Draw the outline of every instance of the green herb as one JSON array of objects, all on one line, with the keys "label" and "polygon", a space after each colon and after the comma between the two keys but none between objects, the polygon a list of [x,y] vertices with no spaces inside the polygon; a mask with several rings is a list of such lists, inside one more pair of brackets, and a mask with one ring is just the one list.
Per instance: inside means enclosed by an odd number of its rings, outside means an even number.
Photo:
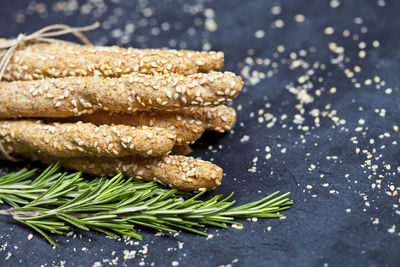
[{"label": "green herb", "polygon": [[223,199],[221,194],[204,201],[199,199],[206,191],[195,194],[179,191],[175,189],[166,188],[154,182],[139,182],[124,178],[121,174],[117,175],[110,179],[100,178],[90,180],[83,178],[81,172],[76,172],[71,174],[58,172],[59,164],[55,164],[50,166],[34,180],[35,170],[29,171],[25,169],[0,177],[0,203],[8,203],[12,208],[0,210],[0,215],[12,216],[15,220],[37,231],[54,246],[57,246],[47,233],[66,234],[75,228],[87,231],[92,230],[98,231],[110,236],[126,235],[138,239],[142,238],[133,228],[137,226],[156,229],[158,231],[176,232],[181,229],[198,234],[208,236],[205,232],[198,230],[208,226],[227,228],[229,224],[242,225],[234,221],[237,218],[278,218],[284,216],[278,212],[289,208],[293,203],[287,197],[289,193],[280,195],[276,192],[257,201],[234,207],[235,201],[228,201],[234,193]]}]

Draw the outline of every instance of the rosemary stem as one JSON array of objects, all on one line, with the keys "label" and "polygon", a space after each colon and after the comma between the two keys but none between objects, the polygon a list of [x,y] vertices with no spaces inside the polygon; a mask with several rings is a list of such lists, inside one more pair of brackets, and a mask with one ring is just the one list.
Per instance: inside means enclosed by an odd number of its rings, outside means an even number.
[{"label": "rosemary stem", "polygon": [[8,209],[0,210],[0,215],[7,216],[13,216],[13,209],[11,208]]},{"label": "rosemary stem", "polygon": [[20,219],[32,217],[39,215],[40,213],[36,211],[31,210],[27,210],[21,211],[13,209],[15,208],[10,208],[8,209],[0,210],[0,215],[7,216],[11,216],[15,218],[20,218]]}]

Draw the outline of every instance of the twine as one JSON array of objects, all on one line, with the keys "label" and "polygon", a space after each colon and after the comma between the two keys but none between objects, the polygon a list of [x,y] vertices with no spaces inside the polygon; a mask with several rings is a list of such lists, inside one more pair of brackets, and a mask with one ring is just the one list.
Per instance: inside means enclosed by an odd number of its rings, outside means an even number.
[{"label": "twine", "polygon": [[[31,43],[43,42],[48,43],[72,43],[54,38],[51,37],[56,37],[68,34],[72,34],[80,40],[83,44],[91,45],[91,43],[82,32],[89,31],[93,30],[99,27],[100,24],[97,22],[94,24],[82,27],[71,27],[67,25],[59,24],[50,25],[45,27],[30,34],[24,34],[20,33],[17,38],[4,41],[0,41],[0,83],[2,79],[7,66],[11,59],[14,53],[18,47],[24,44]],[[0,140],[0,156],[6,159],[15,162],[19,160],[9,155],[3,146]]]}]

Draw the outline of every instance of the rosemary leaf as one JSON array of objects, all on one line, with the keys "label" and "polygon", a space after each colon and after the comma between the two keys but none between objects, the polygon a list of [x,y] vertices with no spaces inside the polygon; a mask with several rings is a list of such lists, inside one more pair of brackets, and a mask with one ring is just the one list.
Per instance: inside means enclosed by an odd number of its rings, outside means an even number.
[{"label": "rosemary leaf", "polygon": [[207,192],[194,194],[164,187],[154,182],[143,182],[125,178],[120,174],[115,176],[110,179],[100,178],[88,180],[83,177],[81,172],[69,173],[59,173],[60,164],[52,164],[34,179],[36,170],[23,169],[0,177],[0,203],[8,203],[12,208],[0,210],[0,215],[11,216],[17,221],[31,228],[40,234],[52,245],[57,246],[47,233],[60,234],[65,234],[72,229],[91,230],[97,231],[113,237],[120,235],[125,235],[141,240],[142,238],[133,227],[144,227],[174,233],[179,230],[183,230],[197,234],[207,236],[201,229],[209,226],[227,229],[228,225],[235,224],[240,225],[235,218],[278,218],[283,216],[280,212],[289,208],[294,203],[288,199],[289,193],[282,194],[278,191],[259,200],[242,205],[233,207],[236,201],[230,201],[234,193],[224,198],[220,195],[213,196],[207,200],[201,200]]}]

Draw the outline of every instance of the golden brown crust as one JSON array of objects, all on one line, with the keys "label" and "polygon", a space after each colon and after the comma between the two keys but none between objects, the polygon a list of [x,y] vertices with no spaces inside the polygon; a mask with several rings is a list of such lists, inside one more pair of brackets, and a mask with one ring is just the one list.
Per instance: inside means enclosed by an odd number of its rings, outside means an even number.
[{"label": "golden brown crust", "polygon": [[152,76],[140,74],[118,78],[84,77],[74,77],[28,81],[0,82],[0,118],[21,117],[66,117],[92,113],[99,110],[106,110],[114,112],[134,112],[138,110],[158,109],[163,110],[179,109],[193,107],[216,106],[232,100],[239,94],[243,84],[241,78],[229,72],[221,73],[215,72],[205,74],[199,73],[188,76],[183,76],[179,74],[169,74]]},{"label": "golden brown crust", "polygon": [[199,71],[202,72],[216,71],[221,70],[224,64],[224,53],[222,52],[216,52],[212,51],[208,52],[203,52],[187,50],[181,50],[179,51],[175,50],[178,54],[182,53],[187,57],[195,62],[195,63],[198,67]]},{"label": "golden brown crust", "polygon": [[160,128],[145,127],[137,128],[122,125],[106,126],[106,125],[98,127],[91,123],[57,123],[47,124],[40,121],[22,120],[14,120],[10,121],[0,121],[0,140],[8,153],[24,154],[29,153],[39,153],[48,156],[59,157],[105,156],[108,157],[121,157],[133,155],[148,156],[160,156],[169,153],[173,148],[175,141],[175,134],[168,130]]},{"label": "golden brown crust", "polygon": [[205,122],[198,117],[183,111],[164,111],[153,110],[149,111],[138,111],[132,114],[126,113],[113,113],[100,111],[93,114],[61,119],[62,121],[77,122],[75,121],[90,122],[99,125],[117,125],[122,124],[136,127],[141,126],[158,127],[170,130],[176,134],[176,144],[189,144],[194,142],[201,137],[202,134],[205,130]]},{"label": "golden brown crust", "polygon": [[187,75],[196,73],[198,69],[195,63],[187,57],[169,57],[155,51],[147,51],[143,50],[135,53],[126,49],[117,49],[101,47],[73,45],[74,44],[54,44],[36,43],[34,44],[28,44],[17,49],[8,65],[3,77],[5,81],[26,80],[33,80],[47,78],[58,78],[74,76],[90,76],[119,77],[125,74],[138,73],[149,74],[173,72]]},{"label": "golden brown crust", "polygon": [[123,48],[115,46],[107,47],[60,43],[35,43],[19,47],[14,54],[7,68],[3,78],[8,81],[23,80],[30,80],[48,78],[57,78],[73,76],[90,76],[117,77],[135,72],[146,74],[165,73],[170,72],[179,73],[187,75],[199,72],[208,72],[214,70],[219,70],[223,67],[224,61],[224,54],[221,52],[203,52],[184,50],[143,49],[127,48]]},{"label": "golden brown crust", "polygon": [[[138,111],[134,113],[115,113],[100,111],[91,114],[61,119],[56,119],[57,121],[68,122],[75,122],[80,121],[93,123],[97,125],[126,125],[138,127],[141,126],[158,127],[168,129],[176,133],[176,145],[187,144],[191,144],[201,137],[202,133],[206,130],[222,132],[228,131],[232,129],[236,120],[236,113],[233,108],[222,105],[216,107],[196,108],[191,108],[187,110],[175,111],[162,111],[156,110],[142,111]],[[51,121],[49,119],[44,120]]]},{"label": "golden brown crust", "polygon": [[216,107],[204,108],[204,109],[206,113],[206,117],[205,121],[207,122],[206,127],[207,130],[221,132],[225,132],[231,130],[234,126],[236,122],[236,110],[231,107],[230,107],[222,105]]},{"label": "golden brown crust", "polygon": [[96,175],[112,176],[119,173],[139,179],[150,181],[156,181],[168,186],[182,190],[193,191],[210,190],[221,184],[223,170],[219,167],[209,162],[185,156],[172,156],[168,155],[160,157],[149,157],[145,158],[141,157],[107,158],[102,157],[68,158],[59,159],[53,158],[36,158],[48,163],[55,162],[59,160],[64,167],[77,170],[81,170],[88,173]]},{"label": "golden brown crust", "polygon": [[[224,52],[216,52],[212,51],[208,52],[203,51],[181,50],[174,50],[170,49],[166,50],[156,49],[143,49],[145,51],[149,51],[163,55],[175,56],[180,57],[186,57],[190,59],[195,63],[197,67],[199,72],[204,72],[217,71],[223,68],[224,62]],[[143,50],[131,48],[127,48],[130,50],[136,50],[139,52]]]}]

